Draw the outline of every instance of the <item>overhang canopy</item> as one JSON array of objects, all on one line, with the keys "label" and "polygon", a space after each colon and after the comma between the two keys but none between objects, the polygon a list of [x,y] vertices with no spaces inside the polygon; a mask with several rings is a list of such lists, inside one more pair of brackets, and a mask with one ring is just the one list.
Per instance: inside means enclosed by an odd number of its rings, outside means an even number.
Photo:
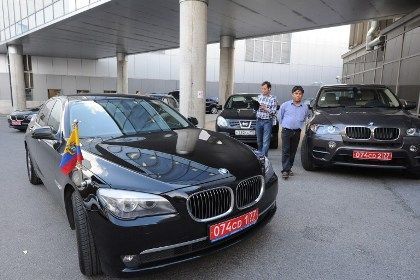
[{"label": "overhang canopy", "polygon": [[[7,44],[23,44],[23,53],[32,55],[60,57],[89,58],[93,59],[116,56],[116,52],[124,52],[130,54],[175,48],[179,47],[179,0],[113,0],[80,13],[23,35],[19,38],[8,41]],[[369,19],[390,17],[407,14],[420,6],[418,1],[413,0],[261,0],[209,0],[208,11],[208,43],[218,42],[221,35],[232,35],[239,39],[340,25],[347,24]],[[6,52],[6,44],[3,44],[1,51]]]}]

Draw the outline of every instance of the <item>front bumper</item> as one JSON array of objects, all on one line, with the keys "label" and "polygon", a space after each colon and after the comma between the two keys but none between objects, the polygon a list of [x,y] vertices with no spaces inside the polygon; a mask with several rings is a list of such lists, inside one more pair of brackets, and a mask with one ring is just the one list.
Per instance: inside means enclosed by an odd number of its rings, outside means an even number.
[{"label": "front bumper", "polygon": [[7,119],[9,127],[20,130],[26,130],[28,125],[30,121],[30,120],[25,119],[21,120],[20,119],[20,123],[19,125],[13,124],[12,125],[12,120],[9,118]]},{"label": "front bumper", "polygon": [[[251,131],[255,132],[255,128],[251,128],[247,129],[239,128],[220,127],[216,124],[216,132],[220,132],[225,134],[233,138],[238,140],[243,143],[252,144],[256,144],[257,142],[257,138],[256,133],[253,135],[236,135],[235,132],[236,130],[245,131]],[[278,130],[279,130],[278,126],[273,126],[272,132],[271,136],[270,141],[274,141],[275,140],[275,136],[278,135]]]},{"label": "front bumper", "polygon": [[[371,167],[401,169],[420,169],[420,141],[414,137],[406,137],[402,138],[402,141],[375,141],[369,141],[365,142],[361,141],[350,141],[344,142],[340,135],[334,135],[322,136],[312,135],[307,137],[308,149],[313,158],[316,165],[343,165],[350,166]],[[367,151],[388,152],[392,152],[392,160],[387,161],[375,160],[362,160],[353,158],[353,151]],[[416,146],[418,151],[414,152],[410,151],[410,146]],[[332,148],[328,147],[330,142],[335,142],[336,147]]]},{"label": "front bumper", "polygon": [[[178,212],[177,214],[140,218],[129,221],[122,221],[104,213],[100,210],[87,210],[88,215],[95,242],[101,262],[102,270],[109,275],[124,277],[130,277],[138,274],[198,258],[231,246],[239,242],[267,223],[272,217],[276,210],[276,198],[278,190],[278,180],[275,173],[270,180],[266,182],[264,194],[258,203],[244,210],[236,210],[219,220],[208,222],[196,222],[189,215],[186,208],[186,198],[178,191],[167,193]],[[209,239],[209,226],[229,219],[250,211],[256,208],[260,209],[257,223],[224,239],[212,243]],[[121,258],[126,255],[134,255],[133,261],[129,263],[124,263]]]}]

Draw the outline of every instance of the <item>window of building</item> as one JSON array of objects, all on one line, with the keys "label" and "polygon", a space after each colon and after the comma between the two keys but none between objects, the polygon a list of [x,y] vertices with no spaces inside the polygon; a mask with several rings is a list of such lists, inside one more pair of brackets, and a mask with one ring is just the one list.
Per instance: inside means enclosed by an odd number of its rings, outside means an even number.
[{"label": "window of building", "polygon": [[279,35],[276,35],[257,38],[249,39],[246,40],[246,45],[245,60],[254,62],[277,63],[290,63],[291,41],[291,34],[283,34]]},{"label": "window of building", "polygon": [[76,90],[77,94],[83,94],[91,92],[88,90],[77,90],[77,92]]},{"label": "window of building", "polygon": [[115,94],[116,92],[116,90],[104,90],[104,93],[109,94]]},{"label": "window of building", "polygon": [[32,101],[33,99],[33,89],[32,89],[26,88],[28,89],[25,89],[26,100],[28,101]]},{"label": "window of building", "polygon": [[32,65],[31,56],[29,55],[23,55],[23,62],[25,87],[25,91],[27,96],[27,100],[32,100],[33,93],[32,88],[33,90],[33,80]]}]

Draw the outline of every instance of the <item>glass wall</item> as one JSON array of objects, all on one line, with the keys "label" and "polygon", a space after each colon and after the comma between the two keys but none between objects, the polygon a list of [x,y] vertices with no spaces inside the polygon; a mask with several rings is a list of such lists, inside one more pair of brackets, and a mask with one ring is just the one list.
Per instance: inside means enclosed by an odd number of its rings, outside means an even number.
[{"label": "glass wall", "polygon": [[0,42],[2,42],[22,34],[30,30],[41,26],[65,15],[102,0],[0,0]]}]

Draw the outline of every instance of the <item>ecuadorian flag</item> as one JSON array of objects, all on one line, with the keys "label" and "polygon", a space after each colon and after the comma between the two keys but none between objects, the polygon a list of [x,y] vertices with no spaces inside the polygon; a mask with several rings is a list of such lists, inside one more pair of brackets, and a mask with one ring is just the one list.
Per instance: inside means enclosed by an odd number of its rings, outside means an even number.
[{"label": "ecuadorian flag", "polygon": [[68,174],[75,168],[76,164],[81,164],[83,157],[81,152],[79,136],[78,130],[78,126],[76,125],[75,125],[68,140],[61,160],[60,167],[60,168],[63,173],[67,175]]}]

